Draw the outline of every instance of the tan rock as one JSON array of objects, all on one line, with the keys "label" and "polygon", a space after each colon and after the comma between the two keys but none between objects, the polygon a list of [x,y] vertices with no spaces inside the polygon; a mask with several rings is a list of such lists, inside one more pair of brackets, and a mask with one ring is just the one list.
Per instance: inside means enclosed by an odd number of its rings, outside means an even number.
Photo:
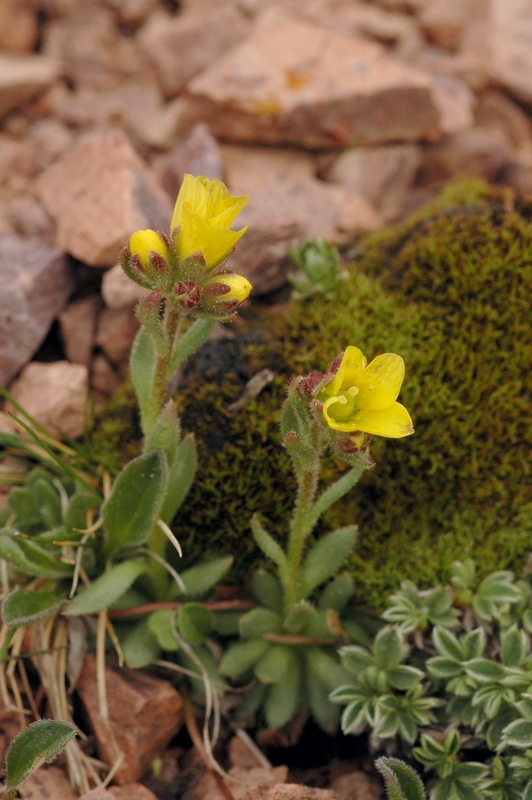
[{"label": "tan rock", "polygon": [[36,56],[32,55],[23,56],[0,54],[0,118],[13,109],[22,106],[40,92],[52,84],[59,76],[60,66],[57,60],[40,55]]},{"label": "tan rock", "polygon": [[[249,769],[234,767],[229,770],[229,777],[226,782],[235,800],[242,800],[246,797],[260,798],[262,787],[266,786],[277,785],[281,786],[286,780],[288,773],[288,767],[280,766],[275,768],[267,769],[263,767],[256,767]],[[192,789],[185,794],[184,800],[224,800],[224,796],[218,787],[216,782],[211,774],[206,773]]]},{"label": "tan rock", "polygon": [[113,796],[107,788],[101,787],[95,787],[95,788],[84,794],[78,800],[112,800]]},{"label": "tan rock", "polygon": [[341,232],[355,235],[376,230],[383,226],[384,222],[382,218],[368,200],[361,194],[349,192],[346,197],[345,201],[341,208],[337,223],[337,229]]},{"label": "tan rock", "polygon": [[457,175],[474,175],[490,181],[496,180],[500,172],[514,162],[515,157],[510,144],[503,132],[497,129],[478,127],[436,144],[427,146],[424,152],[422,165],[419,172],[418,180],[421,185],[439,184]]},{"label": "tan rock", "polygon": [[98,317],[95,342],[104,352],[113,364],[118,365],[127,358],[132,344],[140,326],[137,318],[131,309],[116,310],[108,308],[103,308]]},{"label": "tan rock", "polygon": [[0,4],[0,50],[12,53],[30,53],[34,48],[38,35],[38,28],[36,11],[28,5],[22,3],[18,0],[3,0]]},{"label": "tan rock", "polygon": [[235,4],[209,7],[200,13],[185,13],[173,17],[161,11],[152,14],[145,28],[139,33],[139,41],[146,54],[155,64],[161,85],[166,96],[173,96],[179,93],[190,79],[207,67],[224,53],[243,39],[250,29],[250,21],[238,8]]},{"label": "tan rock", "polygon": [[438,109],[441,129],[446,135],[454,135],[472,127],[474,123],[473,107],[475,102],[475,98],[472,92],[465,82],[455,77],[444,75],[432,75],[433,87],[433,99]]},{"label": "tan rock", "polygon": [[0,383],[6,385],[35,352],[44,339],[55,317],[64,307],[73,287],[73,275],[63,254],[56,248],[40,240],[23,238],[18,236],[2,236],[0,240],[0,276],[2,283],[2,292],[0,296]]},{"label": "tan rock", "polygon": [[272,785],[266,785],[254,790],[248,792],[242,796],[241,800],[339,800],[337,795],[333,792],[329,790],[309,787],[298,784],[276,784]]},{"label": "tan rock", "polygon": [[27,194],[19,195],[11,199],[9,205],[9,220],[15,231],[20,234],[27,236],[46,236],[51,230],[53,224],[51,219],[38,199]]},{"label": "tan rock", "polygon": [[234,194],[242,194],[252,196],[265,188],[277,184],[281,181],[288,180],[300,181],[314,178],[316,171],[315,160],[311,154],[294,148],[270,148],[222,144],[221,151],[226,183]]},{"label": "tan rock", "polygon": [[385,221],[393,220],[400,215],[407,191],[412,184],[421,162],[421,150],[415,145],[405,144],[379,147],[363,147],[348,149],[337,158],[327,173],[328,178],[355,193],[363,195],[379,213]]},{"label": "tan rock", "polygon": [[150,291],[140,286],[127,277],[118,263],[109,270],[105,272],[102,282],[102,296],[106,305],[110,308],[115,309],[131,308],[136,301],[146,296]]},{"label": "tan rock", "polygon": [[157,10],[160,6],[158,0],[105,0],[106,4],[114,10],[117,15],[119,22],[124,25],[137,25],[145,21],[153,11]]},{"label": "tan rock", "polygon": [[88,367],[90,362],[95,338],[96,318],[101,306],[101,300],[99,295],[92,295],[69,304],[59,316],[60,329],[67,359],[72,363],[82,364]]},{"label": "tan rock", "polygon": [[164,231],[168,228],[172,209],[170,201],[150,170],[137,155],[125,134],[118,130],[92,132],[82,136],[66,154],[43,172],[37,183],[37,191],[48,212],[57,223],[57,245],[80,260],[92,266],[110,266],[116,262],[120,249],[132,233],[139,229],[152,228]]},{"label": "tan rock", "polygon": [[419,9],[418,18],[422,28],[427,37],[441,48],[451,51],[455,51],[459,49],[462,43],[464,30],[468,25],[474,13],[478,0],[424,0]]},{"label": "tan rock", "polygon": [[70,364],[66,361],[59,361],[50,363],[30,362],[21,372],[10,388],[13,398],[44,427],[54,435],[63,433],[75,439],[80,437],[84,431],[84,420],[86,396],[88,387],[88,370],[84,365]]},{"label": "tan rock", "polygon": [[104,354],[99,353],[94,356],[91,363],[90,378],[90,386],[92,391],[97,393],[99,396],[104,395],[106,400],[116,392],[121,383],[121,378]]},{"label": "tan rock", "polygon": [[139,783],[129,783],[122,786],[114,786],[109,789],[110,796],[109,800],[113,798],[116,800],[157,800],[156,795],[145,786]]},{"label": "tan rock", "polygon": [[43,52],[61,61],[64,75],[78,87],[89,86],[102,89],[119,84],[125,80],[143,74],[148,66],[142,50],[134,37],[121,35],[115,15],[112,10],[95,3],[75,3],[70,10],[49,22],[45,27],[43,41]]},{"label": "tan rock", "polygon": [[249,224],[249,230],[239,242],[230,262],[232,268],[248,277],[252,284],[255,297],[284,285],[291,261],[288,255],[290,244],[294,239],[304,239],[316,236],[331,237],[336,229],[338,219],[345,197],[345,191],[340,187],[313,179],[297,181],[288,179],[266,187],[252,195],[250,203],[239,216],[240,222]]},{"label": "tan rock", "polygon": [[438,113],[432,97],[430,79],[419,71],[385,57],[383,48],[376,44],[338,36],[272,8],[261,17],[253,32],[246,40],[189,83],[186,90],[190,120],[201,118],[209,123],[214,134],[229,141],[293,144],[313,149],[345,146],[354,141],[373,143],[417,139],[438,136]]},{"label": "tan rock", "polygon": [[384,794],[382,785],[379,780],[374,777],[369,775],[361,770],[357,770],[336,778],[331,784],[331,790],[337,794],[339,800],[380,800]]},{"label": "tan rock", "polygon": [[511,92],[518,99],[526,103],[532,103],[532,82],[530,78],[532,71],[532,9],[529,0],[489,0],[489,33],[490,57],[487,67],[493,79]]},{"label": "tan rock", "polygon": [[42,767],[29,776],[23,783],[18,790],[18,795],[21,800],[56,800],[78,800],[79,794],[71,785],[66,773],[58,767],[52,766],[50,767]]},{"label": "tan rock", "polygon": [[[109,704],[110,725],[117,743],[125,757],[115,776],[115,781],[122,786],[137,780],[149,769],[153,761],[163,750],[182,724],[182,699],[169,682],[153,678],[137,671],[106,668],[106,681]],[[116,754],[99,711],[95,659],[92,654],[87,656],[84,668],[78,682],[77,690],[95,733],[100,757],[110,765],[116,760]]]},{"label": "tan rock", "polygon": [[532,164],[532,123],[530,119],[520,106],[503,93],[495,89],[488,89],[478,97],[475,117],[477,124],[481,127],[493,127],[502,131],[517,150],[519,154]]},{"label": "tan rock", "polygon": [[228,749],[229,762],[232,768],[249,769],[264,766],[265,757],[259,759],[253,748],[252,750],[239,735],[233,735],[229,742]]},{"label": "tan rock", "polygon": [[194,175],[203,175],[209,178],[222,180],[224,176],[222,157],[218,144],[210,132],[208,126],[203,123],[198,123],[181,143],[167,154],[159,163],[157,171],[161,178],[161,183],[171,198],[176,198],[184,175],[188,173]]}]

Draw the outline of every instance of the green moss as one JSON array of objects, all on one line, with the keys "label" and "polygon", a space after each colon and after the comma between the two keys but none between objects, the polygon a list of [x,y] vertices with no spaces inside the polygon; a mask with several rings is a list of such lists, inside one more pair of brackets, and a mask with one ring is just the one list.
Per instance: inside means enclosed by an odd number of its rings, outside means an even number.
[{"label": "green moss", "polygon": [[[351,565],[361,600],[379,608],[385,596],[407,577],[425,587],[446,578],[451,561],[472,554],[483,572],[521,564],[530,548],[532,527],[530,452],[532,445],[529,405],[532,394],[530,302],[532,279],[532,230],[529,207],[514,210],[509,193],[491,191],[482,183],[454,185],[440,200],[417,212],[408,223],[367,238],[357,249],[350,280],[332,301],[317,297],[293,305],[290,315],[261,318],[262,339],[211,345],[185,378],[183,402],[185,427],[197,431],[200,456],[199,477],[176,523],[176,531],[192,556],[211,550],[237,556],[235,579],[243,579],[259,558],[251,542],[247,521],[258,510],[269,520],[270,529],[282,537],[292,500],[293,485],[286,456],[279,446],[277,423],[287,377],[326,367],[332,356],[354,343],[370,358],[390,350],[404,356],[407,372],[401,399],[411,412],[417,434],[400,441],[374,440],[371,450],[377,467],[365,477],[363,485],[328,513],[326,527],[357,521],[360,526],[359,544]],[[239,396],[247,377],[266,365],[278,375],[274,385],[233,418],[222,411]],[[324,476],[329,480],[339,473],[341,465],[327,462]],[[231,349],[230,364],[219,355]]]},{"label": "green moss", "polygon": [[114,477],[126,463],[140,453],[141,445],[141,434],[134,392],[132,382],[128,379],[100,412],[96,413],[92,424],[87,431],[81,444],[85,456],[90,462],[105,467]]}]

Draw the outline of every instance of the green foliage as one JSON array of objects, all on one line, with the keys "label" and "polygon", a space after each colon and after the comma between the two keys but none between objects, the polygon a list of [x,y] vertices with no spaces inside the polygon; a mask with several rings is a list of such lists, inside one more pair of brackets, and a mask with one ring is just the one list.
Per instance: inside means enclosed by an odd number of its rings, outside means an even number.
[{"label": "green foliage", "polygon": [[50,761],[60,753],[76,733],[76,728],[71,723],[59,720],[39,720],[29,726],[18,735],[9,748],[6,758],[6,789],[4,797],[8,800],[13,800],[19,787],[41,761]]},{"label": "green foliage", "polygon": [[388,800],[425,800],[425,793],[424,788],[418,776],[413,769],[398,759],[381,757],[375,762],[375,766],[381,774],[384,780]]},{"label": "green foliage", "polygon": [[[342,717],[342,727],[345,733],[356,733],[369,727],[374,743],[397,736],[409,744],[418,743],[411,753],[426,771],[435,773],[438,779],[431,792],[431,800],[483,800],[487,798],[514,800],[532,794],[532,659],[528,626],[532,596],[532,589],[528,581],[516,581],[511,572],[499,570],[479,580],[472,560],[452,564],[452,584],[422,593],[408,581],[403,584],[401,590],[389,598],[389,607],[382,616],[396,625],[384,627],[378,634],[371,649],[348,645],[341,650],[343,664],[354,676],[350,685],[340,686],[330,697],[345,706]],[[420,604],[435,597],[442,599],[438,614],[420,612]],[[399,672],[399,681],[393,678],[397,669],[410,671],[410,687]],[[473,744],[478,761],[469,761],[466,754]],[[415,709],[415,701],[428,703]]]},{"label": "green foliage", "polygon": [[316,237],[300,246],[294,241],[291,246],[290,254],[294,262],[299,268],[298,272],[289,273],[289,279],[294,287],[293,297],[299,299],[318,294],[330,295],[336,287],[337,283],[347,279],[347,271],[339,269],[339,254],[333,246],[321,237]]}]

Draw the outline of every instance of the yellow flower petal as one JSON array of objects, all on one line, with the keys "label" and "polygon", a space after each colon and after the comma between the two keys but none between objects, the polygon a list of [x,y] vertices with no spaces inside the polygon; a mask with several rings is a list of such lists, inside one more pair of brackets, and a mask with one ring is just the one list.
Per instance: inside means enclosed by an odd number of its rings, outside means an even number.
[{"label": "yellow flower petal", "polygon": [[188,203],[192,210],[204,218],[207,211],[207,192],[202,182],[197,178],[191,175],[186,174],[183,179],[175,205],[170,227],[171,231],[183,223],[183,211],[185,203]]},{"label": "yellow flower petal", "polygon": [[143,267],[147,267],[149,256],[151,252],[157,253],[168,260],[168,251],[166,245],[155,231],[148,229],[136,231],[131,237],[129,241],[129,253],[132,255],[137,255]]},{"label": "yellow flower petal", "polygon": [[386,353],[375,358],[365,369],[360,377],[353,380],[350,385],[356,385],[359,390],[357,401],[357,406],[361,409],[377,411],[385,409],[395,401],[399,393],[405,374],[404,360],[398,355],[391,353]]},{"label": "yellow flower petal", "polygon": [[358,381],[363,373],[367,360],[359,349],[353,346],[349,346],[345,351],[338,369],[335,375],[329,383],[323,387],[319,394],[323,392],[330,396],[336,396],[341,388],[347,388],[350,386],[356,386]]},{"label": "yellow flower petal", "polygon": [[218,282],[229,287],[230,291],[224,295],[220,296],[220,300],[227,300],[236,299],[240,303],[244,302],[250,294],[252,287],[251,283],[243,276],[235,273],[228,275],[221,275],[215,280]]},{"label": "yellow flower petal", "polygon": [[208,267],[212,267],[221,261],[229,254],[236,243],[247,230],[247,225],[239,231],[232,231],[226,228],[212,226],[198,215],[190,212],[188,204],[184,204],[183,213],[183,219],[177,239],[177,247],[180,258],[185,258],[197,252],[202,252]]},{"label": "yellow flower petal", "polygon": [[359,430],[366,433],[382,436],[389,438],[401,438],[413,434],[414,430],[412,420],[406,408],[399,403],[395,402],[391,406],[382,410],[361,410],[356,415],[356,420]]}]

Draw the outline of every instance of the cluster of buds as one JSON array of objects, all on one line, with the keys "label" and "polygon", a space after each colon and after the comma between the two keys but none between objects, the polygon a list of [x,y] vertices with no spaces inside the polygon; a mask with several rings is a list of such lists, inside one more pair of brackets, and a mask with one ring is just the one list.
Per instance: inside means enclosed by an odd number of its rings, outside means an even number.
[{"label": "cluster of buds", "polygon": [[233,317],[238,307],[248,296],[252,287],[247,279],[227,268],[225,261],[232,252],[236,243],[247,230],[247,226],[238,231],[231,231],[230,225],[249,200],[245,197],[232,197],[222,181],[185,175],[174,209],[169,234],[148,230],[138,231],[132,235],[121,255],[121,265],[128,277],[151,292],[140,304],[137,313],[142,322],[153,328],[153,315],[159,312],[164,300],[182,313],[225,321]]},{"label": "cluster of buds", "polygon": [[320,453],[329,446],[334,454],[348,463],[362,451],[367,450],[371,434],[391,438],[401,438],[412,434],[414,430],[411,418],[405,407],[396,401],[403,381],[405,371],[403,358],[390,352],[379,356],[369,363],[358,348],[350,346],[345,352],[333,360],[326,373],[314,372],[295,380],[289,385],[287,402],[283,414],[283,429],[284,443],[294,459],[305,460],[305,454]]}]

